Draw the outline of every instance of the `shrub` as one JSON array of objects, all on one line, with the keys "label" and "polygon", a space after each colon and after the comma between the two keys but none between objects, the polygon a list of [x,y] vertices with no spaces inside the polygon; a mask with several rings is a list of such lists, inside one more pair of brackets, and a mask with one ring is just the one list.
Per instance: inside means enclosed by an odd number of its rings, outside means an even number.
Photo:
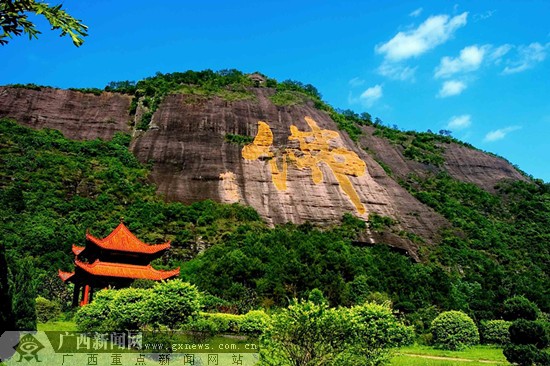
[{"label": "shrub", "polygon": [[432,321],[431,329],[433,336],[433,341],[436,346],[444,349],[453,350],[459,350],[471,345],[479,343],[479,335],[477,327],[471,318],[466,314],[460,311],[448,311],[442,313]]},{"label": "shrub", "polygon": [[521,366],[542,365],[550,365],[550,355],[542,350],[549,345],[550,341],[544,320],[535,321],[540,312],[537,306],[522,296],[517,296],[506,300],[504,307],[504,313],[509,318],[517,319],[512,324],[509,329],[511,344],[505,347],[503,352],[508,361]]},{"label": "shrub", "polygon": [[111,308],[112,302],[116,294],[116,290],[112,290],[102,290],[95,294],[93,302],[79,308],[75,316],[76,325],[78,330],[82,332],[92,332],[90,331],[106,332],[114,330],[108,323],[111,312]]},{"label": "shrub", "polygon": [[521,319],[519,319],[512,323],[509,329],[511,342],[518,345],[523,345],[532,344],[539,349],[542,349],[548,346],[549,342],[547,331],[540,322]]},{"label": "shrub", "polygon": [[200,296],[198,291],[195,286],[177,279],[155,284],[157,285],[152,289],[152,294],[147,303],[147,307],[151,313],[151,322],[156,325],[165,325],[171,329],[175,329],[178,325],[186,323],[192,317],[199,313],[200,305]]},{"label": "shrub", "polygon": [[548,366],[550,363],[550,355],[546,352],[542,351],[538,349],[532,344],[524,345],[518,345],[512,344],[505,347],[503,351],[504,355],[509,362],[519,366]]},{"label": "shrub", "polygon": [[315,364],[356,365],[379,365],[388,360],[389,348],[399,346],[412,340],[412,328],[405,326],[396,319],[389,307],[373,304],[367,304],[350,308],[330,308],[325,304],[318,304],[308,301],[294,303],[279,313],[272,316],[271,320],[260,340],[260,365],[311,365]]},{"label": "shrub", "polygon": [[502,320],[490,320],[486,321],[481,321],[480,332],[481,343],[486,344],[504,345],[510,342],[509,328],[512,323],[508,321]]},{"label": "shrub", "polygon": [[511,321],[519,319],[535,320],[539,317],[540,311],[537,305],[529,300],[523,296],[515,296],[504,301],[503,317],[505,320],[509,320]]},{"label": "shrub", "polygon": [[240,331],[242,333],[252,335],[259,335],[263,333],[269,322],[270,318],[268,314],[261,310],[253,310],[243,315],[243,318],[241,322]]},{"label": "shrub", "polygon": [[111,326],[118,331],[127,330],[137,330],[142,328],[147,323],[151,316],[148,308],[146,305],[148,300],[151,296],[152,291],[148,289],[134,288],[127,288],[117,290],[111,304],[111,312],[109,316]]},{"label": "shrub", "polygon": [[243,317],[242,315],[221,313],[202,313],[201,316],[209,321],[213,324],[213,328],[217,329],[218,333],[239,333]]},{"label": "shrub", "polygon": [[211,318],[200,315],[195,319],[188,323],[185,328],[188,330],[196,332],[205,333],[211,335],[215,335],[220,333],[217,323],[212,320]]},{"label": "shrub", "polygon": [[201,300],[201,304],[204,311],[219,311],[220,308],[230,306],[229,302],[219,297],[209,294],[202,294]]},{"label": "shrub", "polygon": [[52,301],[40,296],[36,297],[36,314],[38,322],[45,323],[50,320],[55,319],[60,315],[61,309],[60,304],[54,301]]},{"label": "shrub", "polygon": [[227,333],[241,334],[258,335],[263,332],[269,321],[269,316],[264,312],[260,310],[254,310],[242,315],[219,313],[201,313],[193,320],[187,324],[186,329],[193,331],[208,333],[212,335],[216,334]]},{"label": "shrub", "polygon": [[310,291],[308,296],[308,300],[318,305],[325,303],[327,303],[327,301],[322,292],[322,291],[316,288],[315,288]]},{"label": "shrub", "polygon": [[225,134],[224,138],[226,142],[238,145],[243,146],[250,143],[254,140],[253,136],[242,135],[236,134]]},{"label": "shrub", "polygon": [[413,313],[406,315],[406,317],[409,323],[414,326],[416,334],[420,337],[419,341],[423,344],[431,344],[432,338],[430,331],[431,324],[433,320],[437,317],[439,312],[437,308],[433,305],[428,307],[419,309]]}]

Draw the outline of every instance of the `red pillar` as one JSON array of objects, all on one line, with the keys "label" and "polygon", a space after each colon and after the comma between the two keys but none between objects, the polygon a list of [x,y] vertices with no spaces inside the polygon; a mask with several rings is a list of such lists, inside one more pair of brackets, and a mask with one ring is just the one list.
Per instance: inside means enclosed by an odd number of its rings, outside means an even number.
[{"label": "red pillar", "polygon": [[85,285],[84,290],[83,296],[83,300],[81,302],[81,306],[86,305],[89,303],[89,299],[90,287],[89,285]]}]

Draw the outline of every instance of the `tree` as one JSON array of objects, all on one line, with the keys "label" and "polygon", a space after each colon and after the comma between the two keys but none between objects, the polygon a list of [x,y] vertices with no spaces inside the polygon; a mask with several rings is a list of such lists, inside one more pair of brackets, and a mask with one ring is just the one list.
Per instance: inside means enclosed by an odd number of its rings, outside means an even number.
[{"label": "tree", "polygon": [[19,36],[24,33],[29,35],[29,39],[36,38],[41,33],[36,27],[34,23],[28,19],[27,13],[31,13],[44,16],[48,21],[53,29],[61,29],[60,37],[68,34],[71,38],[74,45],[78,47],[82,45],[84,41],[83,37],[87,36],[87,26],[82,24],[81,20],[76,19],[62,9],[62,5],[51,6],[47,3],[30,0],[0,0],[0,25],[2,29],[0,36],[0,44],[4,45],[8,43],[8,38],[13,38],[13,36]]},{"label": "tree", "polygon": [[16,328],[19,330],[36,330],[36,322],[37,322],[35,306],[36,297],[35,268],[31,258],[30,257],[26,257],[17,264],[13,284],[13,300],[12,305],[16,323]]},{"label": "tree", "polygon": [[8,273],[7,262],[5,256],[5,251],[4,246],[0,243],[0,304],[4,304],[0,308],[0,329],[5,330],[14,330],[15,328],[14,317],[12,309],[12,300],[10,294],[8,282]]},{"label": "tree", "polygon": [[[19,343],[19,333],[15,331],[15,321],[14,314],[12,310],[12,300],[9,287],[8,274],[8,268],[5,253],[5,248],[2,242],[0,245],[0,324],[0,335],[4,344],[11,344],[15,345]],[[13,356],[15,349],[14,347],[0,347],[0,362]]]}]

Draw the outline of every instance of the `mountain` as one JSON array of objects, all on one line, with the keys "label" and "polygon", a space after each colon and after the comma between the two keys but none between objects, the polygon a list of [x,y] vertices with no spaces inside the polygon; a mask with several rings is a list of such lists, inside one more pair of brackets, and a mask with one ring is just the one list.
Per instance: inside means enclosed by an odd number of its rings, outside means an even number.
[{"label": "mountain", "polygon": [[[340,130],[327,112],[315,108],[313,101],[276,105],[271,99],[278,92],[273,88],[252,88],[245,99],[227,100],[218,96],[206,97],[189,94],[171,94],[166,96],[156,110],[146,131],[136,130],[130,125],[144,113],[141,105],[133,117],[129,112],[131,96],[116,93],[86,94],[77,91],[42,88],[38,90],[4,87],[0,91],[0,117],[10,117],[29,127],[59,129],[67,138],[78,139],[111,138],[115,132],[132,133],[131,151],[144,163],[152,163],[151,180],[168,200],[189,203],[209,198],[224,203],[238,202],[252,207],[270,224],[309,222],[324,225],[339,222],[345,212],[350,212],[365,220],[373,213],[395,219],[395,232],[405,231],[417,235],[430,243],[437,241],[437,231],[447,223],[445,219],[417,200],[385,172],[381,165],[390,166],[394,178],[405,178],[411,173],[422,174],[437,167],[405,158],[401,147],[376,134],[373,126],[363,126],[360,140],[356,142]],[[500,179],[526,179],[508,163],[498,158],[451,143],[441,143],[445,164],[440,168],[456,179],[474,183],[490,191]],[[249,158],[243,152],[244,144],[232,143],[226,136],[244,136],[261,140],[261,133],[269,135],[270,142],[264,142],[265,152]],[[408,251],[416,258],[417,246],[409,240],[393,236],[385,240]],[[366,240],[379,241],[372,232]],[[318,182],[314,180],[313,174],[319,174]]]},{"label": "mountain", "polygon": [[[11,118],[21,125],[36,129],[49,128],[59,130],[68,140],[87,141],[98,138],[109,140],[119,132],[131,135],[129,149],[138,160],[149,168],[149,180],[166,201],[188,204],[208,199],[227,204],[237,203],[252,207],[268,226],[290,223],[332,228],[348,213],[370,224],[353,237],[354,246],[387,244],[418,262],[436,264],[462,278],[466,287],[454,290],[461,292],[495,289],[502,285],[510,271],[518,275],[503,292],[482,295],[494,300],[518,292],[530,295],[541,307],[550,306],[548,290],[541,290],[549,277],[544,265],[548,259],[548,185],[524,175],[505,160],[444,135],[392,129],[364,114],[336,110],[325,104],[312,86],[290,81],[280,83],[259,74],[247,75],[234,71],[216,73],[206,71],[155,75],[137,83],[129,82],[111,83],[106,89],[66,90],[29,85],[0,87],[0,118]],[[504,271],[489,279],[483,279],[484,273],[494,267]],[[538,215],[525,215],[523,204],[529,205]],[[535,258],[529,245],[536,245],[539,257]],[[525,285],[523,278],[536,278],[535,282]],[[520,233],[527,225],[536,232]],[[197,238],[198,247],[212,245],[202,242]],[[75,190],[77,195],[86,193],[80,187]],[[515,257],[522,260],[511,264]]]}]

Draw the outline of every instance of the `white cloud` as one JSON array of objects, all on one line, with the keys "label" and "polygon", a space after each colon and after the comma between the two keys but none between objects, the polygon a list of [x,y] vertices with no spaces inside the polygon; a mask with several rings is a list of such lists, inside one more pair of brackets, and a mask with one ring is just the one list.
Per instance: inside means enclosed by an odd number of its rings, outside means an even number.
[{"label": "white cloud", "polygon": [[443,15],[431,16],[416,28],[405,32],[398,32],[392,39],[385,43],[375,47],[375,52],[384,55],[385,59],[393,62],[400,61],[419,56],[428,51],[445,42],[452,37],[454,33],[457,29],[466,25],[468,13],[465,12],[451,18],[447,15]]},{"label": "white cloud", "polygon": [[473,17],[474,21],[479,21],[487,19],[491,17],[497,11],[495,10],[488,10],[487,12],[474,14]]},{"label": "white cloud", "polygon": [[527,46],[523,45],[518,47],[518,52],[519,56],[518,59],[509,63],[510,65],[503,70],[503,74],[511,74],[520,72],[524,71],[533,67],[538,63],[544,61],[546,57],[546,51],[550,46],[550,42],[542,46],[538,41]]},{"label": "white cloud", "polygon": [[500,46],[495,49],[492,49],[487,58],[496,64],[499,64],[501,61],[503,56],[507,54],[513,47],[514,46],[507,44],[503,44],[505,45]]},{"label": "white cloud", "polygon": [[521,126],[511,126],[491,131],[487,133],[483,141],[488,142],[492,142],[503,139],[508,133],[521,129]]},{"label": "white cloud", "polygon": [[383,92],[382,87],[381,85],[376,85],[367,89],[360,95],[359,99],[366,107],[370,107],[371,106],[383,96]]},{"label": "white cloud", "polygon": [[409,12],[409,16],[413,17],[417,17],[422,13],[423,9],[422,7],[420,8],[419,8],[415,10],[410,13]]},{"label": "white cloud", "polygon": [[454,116],[448,121],[447,128],[453,130],[461,130],[467,128],[471,125],[471,115],[467,114],[464,115]]},{"label": "white cloud", "polygon": [[353,87],[357,87],[363,85],[365,82],[366,81],[358,77],[355,77],[348,81],[348,84]]},{"label": "white cloud", "polygon": [[466,88],[467,86],[464,82],[457,80],[450,80],[444,82],[437,96],[441,98],[444,98],[461,94]]},{"label": "white cloud", "polygon": [[436,68],[434,76],[437,78],[444,77],[442,78],[449,77],[457,73],[474,71],[478,69],[482,63],[486,52],[489,46],[483,46],[479,47],[475,45],[463,48],[460,52],[459,57],[453,58],[447,56],[442,58],[438,67]]},{"label": "white cloud", "polygon": [[412,67],[395,64],[387,62],[383,62],[377,70],[380,75],[391,78],[391,79],[404,81],[407,80],[414,80],[415,73],[417,68],[416,67]]}]

